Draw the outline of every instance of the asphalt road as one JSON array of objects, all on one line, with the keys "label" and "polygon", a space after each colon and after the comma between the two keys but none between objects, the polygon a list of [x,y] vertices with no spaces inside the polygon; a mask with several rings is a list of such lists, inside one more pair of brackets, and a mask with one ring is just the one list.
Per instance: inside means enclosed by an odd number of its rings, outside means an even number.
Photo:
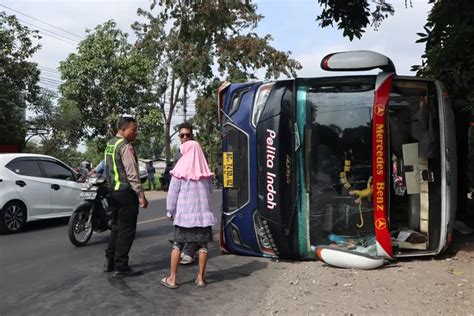
[{"label": "asphalt road", "polygon": [[[197,264],[181,267],[178,273],[178,283],[182,286],[175,290],[167,289],[160,284],[160,279],[168,273],[173,226],[165,217],[165,201],[162,195],[150,201],[149,209],[140,211],[136,238],[130,254],[130,266],[143,270],[143,275],[135,277],[116,278],[110,273],[102,272],[104,254],[109,232],[94,235],[86,247],[77,248],[70,243],[67,236],[67,219],[53,220],[31,223],[23,233],[12,235],[0,235],[0,315],[45,315],[84,314],[104,315],[119,314],[124,315],[149,314],[186,314],[237,315],[248,314],[260,301],[271,283],[272,278],[282,267],[268,259],[220,254],[217,241],[218,226],[214,231],[216,238],[209,246],[210,254],[207,271],[208,286],[204,288],[195,288],[194,282],[197,271]],[[213,193],[213,206],[217,216],[221,203],[220,190]]]}]

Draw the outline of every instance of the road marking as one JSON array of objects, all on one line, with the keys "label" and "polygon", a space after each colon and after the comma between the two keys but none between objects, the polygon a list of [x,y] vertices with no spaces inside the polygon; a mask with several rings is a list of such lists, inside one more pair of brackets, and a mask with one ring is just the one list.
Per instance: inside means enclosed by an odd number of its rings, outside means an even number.
[{"label": "road marking", "polygon": [[168,219],[168,217],[164,216],[166,217],[162,217],[153,219],[140,222],[137,223],[137,225],[147,223],[161,220],[166,219]]}]

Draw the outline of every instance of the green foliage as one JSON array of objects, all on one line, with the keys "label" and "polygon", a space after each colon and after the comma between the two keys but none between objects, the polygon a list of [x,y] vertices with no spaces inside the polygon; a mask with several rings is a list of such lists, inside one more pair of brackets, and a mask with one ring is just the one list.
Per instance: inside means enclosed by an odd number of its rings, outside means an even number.
[{"label": "green foliage", "polygon": [[[161,190],[161,181],[160,183],[159,179],[161,176],[161,174],[155,174],[155,177],[154,190]],[[148,180],[144,183],[143,184],[143,189],[146,190],[150,190],[150,183]]]},{"label": "green foliage", "polygon": [[80,162],[88,158],[84,154],[80,152],[74,147],[57,147],[53,145],[54,140],[50,139],[43,139],[39,142],[29,141],[26,145],[25,151],[29,153],[46,154],[54,157],[64,162],[73,168],[79,166]]},{"label": "green foliage", "polygon": [[[88,159],[84,154],[80,152],[74,147],[67,147],[63,148],[54,148],[54,149],[50,151],[49,156],[50,155],[59,159],[66,163],[71,167],[74,168],[74,167],[78,167],[80,163],[84,160]],[[44,146],[48,146],[47,142]]]},{"label": "green foliage", "polygon": [[31,128],[48,131],[48,135],[42,135],[43,139],[42,153],[50,155],[52,151],[69,147],[74,148],[78,145],[79,140],[82,133],[81,127],[82,121],[81,115],[73,101],[63,99],[59,105],[54,105],[54,94],[46,90],[42,90],[36,102],[29,105],[29,109],[35,113],[35,117],[28,122]]},{"label": "green foliage", "polygon": [[417,41],[426,43],[425,52],[422,57],[422,65],[413,66],[412,70],[418,71],[418,75],[436,78],[442,81],[446,86],[452,99],[459,110],[465,110],[472,109],[474,104],[474,91],[472,88],[474,85],[474,2],[468,0],[446,1],[438,1],[430,0],[434,5],[428,17],[427,23],[424,28],[425,33],[417,33],[421,38]]},{"label": "green foliage", "polygon": [[[165,153],[168,162],[171,157],[170,138],[171,120],[177,109],[186,109],[190,91],[208,86],[216,75],[213,70],[216,65],[221,76],[226,76],[233,80],[245,81],[255,77],[255,72],[260,69],[266,69],[265,78],[277,77],[281,74],[288,76],[296,76],[296,70],[302,68],[298,62],[289,58],[290,52],[281,52],[270,46],[271,36],[267,35],[261,38],[253,32],[262,16],[256,13],[256,6],[246,1],[152,1],[151,10],[157,5],[159,9],[156,15],[139,8],[138,14],[147,20],[142,23],[136,22],[133,26],[138,38],[136,46],[146,55],[155,59],[155,85],[152,91],[163,115],[165,123]],[[200,135],[204,134],[207,130],[200,130]]]},{"label": "green foliage", "polygon": [[199,95],[196,100],[196,114],[191,121],[195,129],[199,131],[196,135],[196,140],[200,143],[204,150],[208,155],[208,162],[212,171],[218,169],[221,164],[222,157],[221,142],[220,127],[216,119],[217,115],[216,101],[217,97],[217,91],[220,84],[219,80],[215,79],[212,84],[206,87]]},{"label": "green foliage", "polygon": [[103,158],[104,160],[104,151],[108,140],[104,137],[98,137],[92,140],[86,140],[85,145],[86,143],[86,150],[83,155],[84,156],[84,160],[90,161],[92,162],[92,166],[95,167]]},{"label": "green foliage", "polygon": [[114,21],[108,21],[96,27],[94,31],[88,31],[88,36],[79,44],[77,53],[72,54],[64,61],[60,63],[61,78],[66,82],[60,86],[61,96],[60,103],[70,103],[75,105],[81,114],[82,121],[79,126],[82,132],[80,136],[88,139],[110,137],[116,133],[116,125],[119,117],[124,114],[134,114],[140,107],[148,105],[152,101],[149,93],[152,75],[151,73],[153,62],[127,42],[128,35],[119,30]]},{"label": "green foliage", "polygon": [[27,103],[34,103],[38,97],[39,88],[37,84],[39,80],[39,71],[36,64],[28,61],[41,46],[33,44],[33,40],[40,38],[36,31],[31,31],[26,27],[21,25],[15,16],[9,16],[4,12],[0,12],[0,123],[0,143],[4,143],[23,144],[27,127],[24,120],[26,107]]},{"label": "green foliage", "polygon": [[[372,24],[376,30],[383,20],[394,13],[394,9],[392,5],[384,0],[374,0],[370,1],[375,5],[371,13],[371,7],[368,0],[353,0],[349,1],[345,0],[318,0],[318,3],[323,7],[323,12],[315,19],[320,22],[321,27],[333,26],[333,22],[336,22],[338,29],[343,29],[343,36],[348,37],[352,41],[354,37],[361,38],[365,28],[367,28],[369,24],[369,17],[372,17]],[[406,0],[405,1],[405,5],[407,5]]]},{"label": "green foliage", "polygon": [[411,67],[420,75],[438,79],[443,82],[454,105],[457,126],[459,181],[458,187],[463,197],[459,202],[458,214],[466,214],[467,210],[464,201],[464,195],[468,189],[473,184],[474,174],[472,170],[474,152],[472,127],[469,127],[469,117],[474,109],[474,61],[474,2],[469,0],[443,1],[429,0],[434,4],[425,25],[423,33],[417,33],[420,37],[419,42],[425,43],[425,52],[422,57],[422,65]]},{"label": "green foliage", "polygon": [[[160,157],[164,147],[164,132],[162,127],[163,123],[161,112],[155,107],[141,107],[140,112],[136,114],[136,118],[139,123],[139,133],[134,145],[138,158],[153,158]],[[86,149],[84,156],[88,161],[92,161],[94,165],[103,159],[104,153],[108,138],[99,136],[93,139],[86,140]]]},{"label": "green foliage", "polygon": [[135,143],[135,147],[138,157],[150,159],[160,157],[163,151],[165,142],[164,137],[163,123],[163,117],[161,111],[155,107],[152,107],[145,112],[137,115],[137,117],[139,124],[139,134]]}]

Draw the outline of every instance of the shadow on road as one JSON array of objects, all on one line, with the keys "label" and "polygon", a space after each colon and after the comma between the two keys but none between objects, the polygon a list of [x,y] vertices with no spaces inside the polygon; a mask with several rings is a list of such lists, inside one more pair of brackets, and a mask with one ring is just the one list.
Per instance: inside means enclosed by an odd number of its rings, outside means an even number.
[{"label": "shadow on road", "polygon": [[30,232],[48,229],[61,226],[66,226],[68,225],[69,217],[60,217],[62,218],[46,219],[40,220],[26,223],[23,232]]},{"label": "shadow on road", "polygon": [[268,267],[268,263],[256,260],[254,260],[247,263],[240,265],[224,269],[221,269],[217,271],[209,271],[206,277],[208,285],[209,284],[226,281],[231,281],[242,278],[248,277],[257,271],[264,269]]},{"label": "shadow on road", "polygon": [[[171,233],[174,229],[174,227],[170,226],[171,227],[162,226],[164,227],[154,228],[149,228],[151,229],[137,231],[135,238],[136,239],[140,239],[154,237]],[[108,242],[110,234],[110,231],[104,231],[106,232],[98,233],[94,233],[92,238],[88,244],[89,245],[93,245],[104,244]]]}]

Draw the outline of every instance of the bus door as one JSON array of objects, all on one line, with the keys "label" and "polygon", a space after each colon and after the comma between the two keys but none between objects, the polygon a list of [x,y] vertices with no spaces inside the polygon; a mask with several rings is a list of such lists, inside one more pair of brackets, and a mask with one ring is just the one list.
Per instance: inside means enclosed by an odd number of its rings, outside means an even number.
[{"label": "bus door", "polygon": [[386,193],[389,198],[387,214],[394,252],[397,257],[437,254],[443,251],[446,247],[453,228],[456,205],[457,183],[457,164],[455,130],[453,113],[442,85],[437,81],[412,77],[394,76],[391,89],[386,122],[388,126],[388,131]]}]

